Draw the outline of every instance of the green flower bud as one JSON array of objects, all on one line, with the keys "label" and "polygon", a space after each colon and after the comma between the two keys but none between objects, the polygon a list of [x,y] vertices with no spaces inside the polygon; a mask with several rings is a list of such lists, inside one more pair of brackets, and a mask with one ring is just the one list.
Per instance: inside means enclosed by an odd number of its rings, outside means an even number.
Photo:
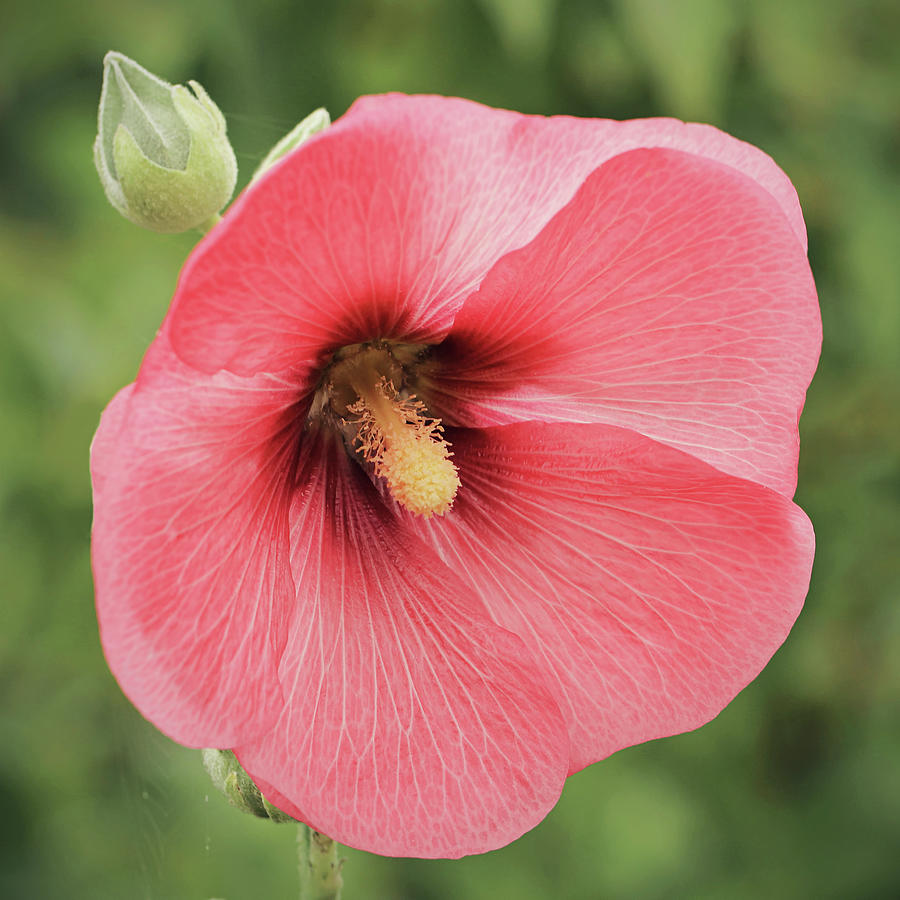
[{"label": "green flower bud", "polygon": [[227,798],[231,805],[240,810],[262,818],[267,818],[277,823],[293,822],[297,821],[267,801],[256,785],[241,766],[233,752],[228,750],[204,749],[202,753],[203,763],[215,786]]},{"label": "green flower bud", "polygon": [[318,108],[307,116],[286,135],[277,142],[260,164],[252,176],[251,183],[256,180],[284,156],[315,134],[323,130],[331,124],[330,116],[326,109]]},{"label": "green flower bud", "polygon": [[158,232],[182,232],[205,224],[223,208],[233,193],[237,176],[236,158],[226,136],[226,125],[223,115],[198,82],[189,81],[190,88],[169,85],[120,53],[110,51],[104,58],[104,74],[98,118],[98,135],[94,145],[95,164],[110,204],[132,222]]}]

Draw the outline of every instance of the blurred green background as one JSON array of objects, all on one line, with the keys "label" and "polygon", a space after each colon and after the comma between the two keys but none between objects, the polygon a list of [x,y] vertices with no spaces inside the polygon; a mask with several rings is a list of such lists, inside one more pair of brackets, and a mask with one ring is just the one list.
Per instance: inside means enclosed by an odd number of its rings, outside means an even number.
[{"label": "blurred green background", "polygon": [[0,586],[0,682],[0,895],[4,898],[180,898],[245,900],[296,896],[294,830],[234,813],[208,783],[197,754],[165,740],[128,705],[106,669],[96,633],[88,555],[91,506],[86,454],[100,411],[115,391],[131,379],[165,311],[178,271],[195,237],[151,235],[120,219],[106,204],[90,159],[103,53],[117,48],[173,82],[199,79],[226,113],[244,181],[277,138],[310,110],[324,103],[336,117],[360,94],[391,89],[455,94],[522,111],[622,118],[665,115],[710,122],[769,151],[796,183],[806,214],[826,333],[823,357],[803,418],[799,501],[817,526],[818,552],[808,604],[787,643],[760,678],[711,724],[697,732],[627,750],[571,779],[557,808],[541,826],[505,850],[460,861],[390,860],[348,850],[346,898],[896,898],[900,894],[900,585],[897,565],[900,435],[900,5],[894,0],[670,0],[255,0],[161,0],[144,4],[118,0],[7,0],[0,16]]}]

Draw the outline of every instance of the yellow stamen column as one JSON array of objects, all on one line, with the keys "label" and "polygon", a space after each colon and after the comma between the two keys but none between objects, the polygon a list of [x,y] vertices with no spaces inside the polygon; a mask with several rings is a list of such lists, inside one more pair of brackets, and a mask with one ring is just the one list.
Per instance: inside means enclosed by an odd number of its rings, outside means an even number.
[{"label": "yellow stamen column", "polygon": [[440,421],[426,417],[423,404],[412,397],[400,398],[392,384],[383,377],[369,378],[359,371],[349,380],[359,399],[347,408],[358,430],[355,441],[363,458],[373,464],[376,476],[383,478],[392,497],[402,506],[414,513],[429,517],[434,514],[441,515],[450,508],[460,485],[457,468],[451,460],[449,446],[442,436]]}]

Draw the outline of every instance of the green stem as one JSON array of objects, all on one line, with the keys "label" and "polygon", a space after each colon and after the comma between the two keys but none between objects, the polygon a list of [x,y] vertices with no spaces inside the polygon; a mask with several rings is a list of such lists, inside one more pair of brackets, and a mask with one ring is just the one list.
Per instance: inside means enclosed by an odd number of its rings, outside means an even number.
[{"label": "green stem", "polygon": [[217,213],[212,214],[206,221],[197,226],[197,230],[205,235],[221,220],[222,216]]},{"label": "green stem", "polygon": [[300,900],[340,900],[343,883],[341,872],[344,860],[338,859],[337,852],[338,846],[333,840],[322,834],[311,829],[307,825],[300,823],[298,829],[299,872],[301,885],[300,892]]}]

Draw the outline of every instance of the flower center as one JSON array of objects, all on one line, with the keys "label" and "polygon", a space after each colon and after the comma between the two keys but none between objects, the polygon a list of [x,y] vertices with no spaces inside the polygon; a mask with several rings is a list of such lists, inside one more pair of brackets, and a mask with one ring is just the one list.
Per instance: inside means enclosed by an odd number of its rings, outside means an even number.
[{"label": "flower center", "polygon": [[444,438],[440,420],[429,417],[424,403],[404,389],[404,367],[387,345],[368,345],[335,365],[329,383],[332,408],[339,416],[345,438],[358,457],[371,466],[375,476],[382,479],[392,497],[404,508],[422,516],[442,515],[451,507],[460,485],[457,468],[451,460],[450,446]]}]

